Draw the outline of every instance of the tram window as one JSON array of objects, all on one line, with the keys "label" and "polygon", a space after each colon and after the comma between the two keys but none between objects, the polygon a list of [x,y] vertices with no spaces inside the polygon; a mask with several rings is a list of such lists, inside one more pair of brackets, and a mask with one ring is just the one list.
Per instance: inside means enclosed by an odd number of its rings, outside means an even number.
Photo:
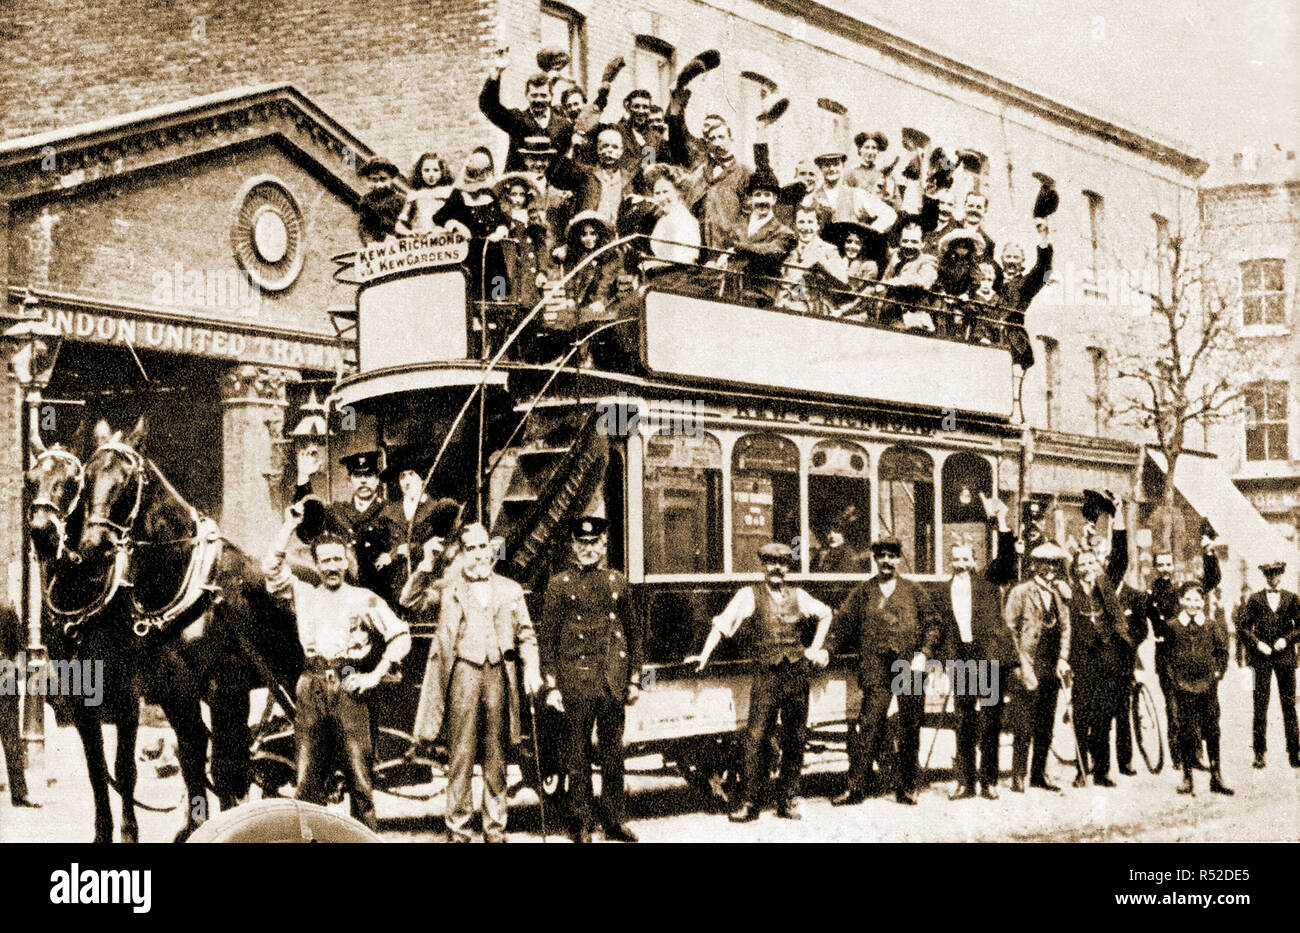
[{"label": "tram window", "polygon": [[643,514],[645,565],[646,574],[722,572],[723,564],[721,446],[712,436],[672,435],[662,434],[649,437],[645,441]]},{"label": "tram window", "polygon": [[732,466],[732,522],[733,570],[738,573],[762,572],[756,551],[764,544],[774,540],[793,545],[799,533],[799,454],[794,442],[775,434],[748,434],[738,440],[733,451]]},{"label": "tram window", "polygon": [[893,536],[900,541],[904,555],[903,572],[933,573],[935,565],[935,549],[933,460],[924,450],[906,445],[889,447],[881,456],[878,473],[879,487],[879,527],[882,536]]},{"label": "tram window", "polygon": [[941,473],[942,512],[945,544],[949,549],[954,545],[965,544],[972,547],[977,563],[982,565],[988,558],[988,537],[985,513],[980,497],[993,494],[993,478],[992,467],[986,459],[970,452],[960,452],[950,455],[944,463]]},{"label": "tram window", "polygon": [[855,444],[824,440],[814,448],[810,459],[808,483],[811,568],[812,572],[862,572],[868,565],[871,539],[870,518],[870,472],[867,451]]},{"label": "tram window", "polygon": [[625,517],[623,476],[624,460],[621,450],[611,449],[609,461],[602,487],[605,512],[608,522],[608,539],[607,562],[609,567],[626,572],[624,543]]}]

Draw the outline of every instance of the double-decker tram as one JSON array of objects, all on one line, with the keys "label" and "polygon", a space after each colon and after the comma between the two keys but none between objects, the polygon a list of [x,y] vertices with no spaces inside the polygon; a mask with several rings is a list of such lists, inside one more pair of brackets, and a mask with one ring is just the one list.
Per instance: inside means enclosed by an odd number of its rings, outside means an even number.
[{"label": "double-decker tram", "polygon": [[[703,674],[684,661],[700,650],[715,616],[739,588],[762,579],[756,549],[772,539],[792,545],[799,562],[790,579],[833,608],[870,572],[870,542],[886,535],[902,541],[905,574],[921,581],[940,580],[950,543],[964,539],[985,560],[991,543],[980,496],[1016,488],[1021,434],[1012,421],[1015,387],[1012,351],[995,321],[974,341],[960,314],[929,304],[923,310],[941,326],[921,332],[883,325],[878,310],[840,318],[762,306],[724,269],[660,261],[652,278],[637,277],[602,318],[566,335],[547,330],[546,309],[516,309],[513,318],[491,302],[467,302],[467,274],[457,265],[441,265],[374,276],[357,288],[356,370],[335,389],[336,402],[373,425],[374,441],[429,470],[429,493],[458,499],[504,541],[497,569],[531,589],[536,612],[548,573],[567,555],[567,525],[574,516],[599,513],[609,521],[609,565],[626,573],[648,621],[642,695],[626,712],[626,755],[656,755],[703,791],[716,793],[737,773],[736,738],[747,717],[751,645],[743,635],[724,642]],[[838,742],[859,704],[849,637],[831,628],[832,663],[814,675],[809,719],[813,741]],[[417,646],[404,666],[414,698],[431,626],[416,626]],[[410,711],[390,703],[386,732],[397,737],[410,728]],[[927,724],[942,727],[942,699],[935,698]]]}]

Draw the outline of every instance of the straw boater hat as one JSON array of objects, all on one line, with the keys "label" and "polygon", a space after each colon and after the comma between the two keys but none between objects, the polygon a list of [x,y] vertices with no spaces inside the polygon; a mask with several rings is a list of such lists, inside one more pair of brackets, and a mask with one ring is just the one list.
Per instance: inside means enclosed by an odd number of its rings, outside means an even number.
[{"label": "straw boater hat", "polygon": [[506,195],[510,187],[517,184],[524,186],[527,197],[527,204],[530,206],[538,200],[540,193],[535,182],[528,174],[516,171],[503,174],[494,184],[493,188],[499,201],[505,204],[506,200]]},{"label": "straw boater hat", "polygon": [[939,242],[938,251],[941,255],[959,242],[966,242],[970,244],[973,252],[981,251],[983,244],[979,237],[972,232],[964,229],[956,229],[945,235]]}]

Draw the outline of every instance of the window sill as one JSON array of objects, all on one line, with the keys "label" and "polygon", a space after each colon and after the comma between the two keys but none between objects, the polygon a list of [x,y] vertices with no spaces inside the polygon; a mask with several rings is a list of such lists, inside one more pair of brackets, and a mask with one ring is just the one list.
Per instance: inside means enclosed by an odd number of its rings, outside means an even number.
[{"label": "window sill", "polygon": [[1292,333],[1289,324],[1260,324],[1242,325],[1239,329],[1237,336],[1248,339],[1253,339],[1288,336]]}]

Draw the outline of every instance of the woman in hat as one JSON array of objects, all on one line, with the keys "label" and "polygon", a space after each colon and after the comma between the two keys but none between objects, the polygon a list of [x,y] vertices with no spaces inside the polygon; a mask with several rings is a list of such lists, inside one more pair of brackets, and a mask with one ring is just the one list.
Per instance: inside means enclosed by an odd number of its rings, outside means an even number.
[{"label": "woman in hat", "polygon": [[489,291],[497,280],[509,282],[504,255],[498,242],[508,236],[509,220],[500,205],[493,187],[494,165],[491,153],[486,147],[480,146],[473,150],[467,159],[460,178],[443,206],[431,219],[436,226],[445,226],[454,221],[463,226],[471,238],[469,253],[466,264],[471,284],[470,300],[501,300]]},{"label": "woman in hat", "polygon": [[[833,222],[823,227],[822,238],[837,247],[846,264],[849,290],[860,296],[873,289],[885,263],[886,239],[864,225],[854,222]],[[865,317],[868,310],[861,297],[857,297],[843,303],[833,312],[833,316]]]},{"label": "woman in hat", "polygon": [[[611,249],[598,256],[578,271],[568,280],[567,291],[570,305],[575,309],[577,327],[614,319],[608,308],[617,296],[617,281],[623,258],[617,249]],[[583,260],[612,240],[614,231],[596,211],[583,211],[574,216],[566,233],[565,258],[565,274],[573,272]],[[584,364],[590,363],[590,347],[583,355]]]},{"label": "woman in hat", "polygon": [[515,302],[526,308],[532,308],[540,298],[540,289],[547,279],[542,263],[548,244],[547,230],[538,210],[539,190],[528,174],[515,172],[504,174],[493,187],[498,200],[509,221],[509,232],[503,243],[509,269],[509,278],[515,289]]},{"label": "woman in hat", "polygon": [[445,203],[451,192],[453,180],[444,158],[433,152],[425,152],[417,159],[412,169],[409,182],[411,191],[402,214],[398,221],[397,232],[402,235],[429,232],[434,228],[433,217]]},{"label": "woman in hat", "polygon": [[685,180],[679,168],[665,164],[657,164],[647,172],[645,178],[657,218],[651,233],[650,251],[655,259],[647,259],[642,267],[643,271],[663,268],[669,263],[693,264],[698,262],[701,242],[701,232],[698,220],[690,212],[683,199]]}]

